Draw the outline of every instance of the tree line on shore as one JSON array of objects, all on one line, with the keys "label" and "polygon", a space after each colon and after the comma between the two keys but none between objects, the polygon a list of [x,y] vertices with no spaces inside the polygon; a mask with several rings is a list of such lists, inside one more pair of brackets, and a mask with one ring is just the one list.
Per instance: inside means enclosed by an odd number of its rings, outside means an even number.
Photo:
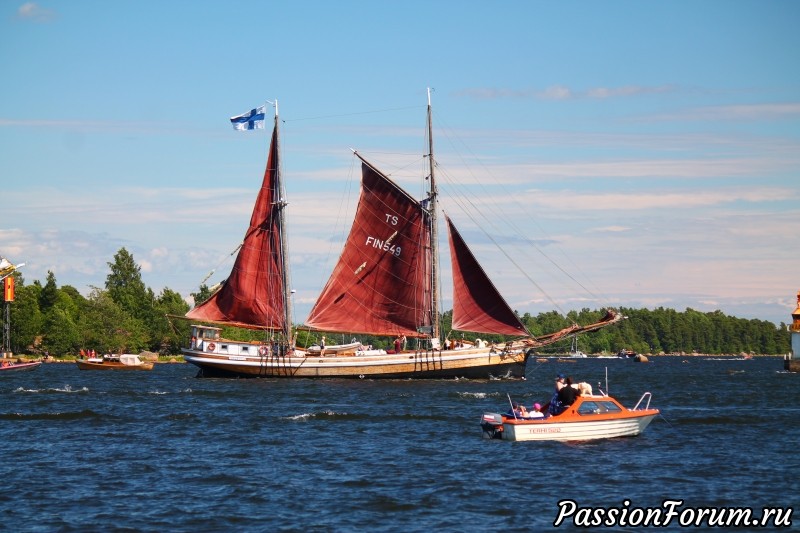
[{"label": "tree line on shore", "polygon": [[[145,350],[165,355],[178,355],[190,336],[190,324],[184,320],[169,318],[183,315],[191,308],[179,293],[165,288],[157,295],[142,282],[140,267],[126,249],[121,247],[110,264],[104,288],[93,287],[87,297],[70,285],[58,287],[55,275],[49,270],[44,285],[37,280],[28,285],[19,271],[15,272],[16,297],[10,308],[10,346],[15,354],[64,356],[77,354],[82,349],[93,349],[97,353],[138,353]],[[728,316],[720,311],[702,312],[687,308],[683,312],[661,307],[652,310],[627,308],[617,309],[626,319],[616,324],[579,337],[579,349],[594,354],[612,354],[624,349],[650,354],[669,353],[734,354],[745,353],[777,355],[790,352],[790,336],[786,324],[777,325],[769,321]],[[566,316],[554,311],[533,315],[526,313],[520,317],[534,336],[560,330],[574,323],[587,324],[598,322],[606,310],[569,311]],[[268,337],[264,332],[223,327],[223,336],[231,339],[257,341]],[[315,345],[322,333],[298,330],[297,346]],[[392,348],[393,339],[359,336],[361,342],[379,348]],[[450,332],[449,337],[504,342],[504,337]],[[570,338],[559,343],[541,348],[538,353],[563,353],[569,349]],[[210,295],[208,287],[203,286],[192,295],[196,301],[202,301]],[[449,332],[452,314],[449,310],[442,316],[442,331]],[[328,334],[329,345],[335,337]]]}]

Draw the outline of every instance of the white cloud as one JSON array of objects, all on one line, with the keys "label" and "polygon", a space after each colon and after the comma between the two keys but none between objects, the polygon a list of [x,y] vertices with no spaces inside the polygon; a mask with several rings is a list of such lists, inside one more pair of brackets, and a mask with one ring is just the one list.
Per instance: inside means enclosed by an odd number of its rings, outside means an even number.
[{"label": "white cloud", "polygon": [[563,85],[557,84],[541,89],[532,88],[526,89],[489,88],[469,88],[456,92],[456,96],[463,96],[483,100],[506,99],[568,100],[621,98],[652,94],[659,94],[679,91],[678,87],[674,85],[644,86],[631,85],[616,87],[593,87],[586,89],[576,89]]},{"label": "white cloud", "polygon": [[591,232],[602,233],[607,232],[614,233],[630,231],[631,229],[630,227],[620,226],[607,226],[605,227],[600,227],[588,230]]},{"label": "white cloud", "polygon": [[795,120],[800,113],[800,103],[794,102],[784,103],[742,104],[737,105],[709,106],[693,108],[670,114],[653,115],[646,117],[642,117],[642,120],[685,121],[726,121],[779,120]]},{"label": "white cloud", "polygon": [[573,97],[573,91],[566,87],[559,85],[549,87],[541,92],[537,93],[537,97],[542,99],[555,100],[564,100],[569,99]]},{"label": "white cloud", "polygon": [[602,87],[590,88],[581,94],[587,97],[597,99],[606,99],[616,97],[625,97],[649,94],[656,94],[674,92],[679,89],[673,85],[649,86],[636,86],[630,85],[619,87]]},{"label": "white cloud", "polygon": [[524,204],[544,206],[556,209],[568,203],[576,211],[607,211],[611,212],[657,210],[669,209],[678,210],[705,208],[730,204],[735,202],[762,203],[790,201],[800,197],[800,191],[784,188],[737,187],[732,189],[706,189],[694,190],[690,189],[680,190],[673,189],[660,191],[635,192],[631,193],[564,190],[560,191],[532,190],[525,193],[525,198],[516,199]]},{"label": "white cloud", "polygon": [[19,7],[17,11],[17,17],[21,19],[32,20],[36,22],[45,22],[55,19],[56,13],[50,9],[44,8],[33,2],[26,2]]}]

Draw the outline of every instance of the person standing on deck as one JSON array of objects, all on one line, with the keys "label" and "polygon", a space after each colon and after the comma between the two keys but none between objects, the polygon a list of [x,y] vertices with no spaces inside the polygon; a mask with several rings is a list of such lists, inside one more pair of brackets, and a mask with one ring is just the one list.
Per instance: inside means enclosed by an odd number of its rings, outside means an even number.
[{"label": "person standing on deck", "polygon": [[559,414],[562,410],[562,406],[559,397],[559,393],[565,385],[565,381],[566,377],[563,373],[559,373],[556,377],[555,382],[555,389],[552,397],[549,403],[548,412],[551,415],[555,415]]}]

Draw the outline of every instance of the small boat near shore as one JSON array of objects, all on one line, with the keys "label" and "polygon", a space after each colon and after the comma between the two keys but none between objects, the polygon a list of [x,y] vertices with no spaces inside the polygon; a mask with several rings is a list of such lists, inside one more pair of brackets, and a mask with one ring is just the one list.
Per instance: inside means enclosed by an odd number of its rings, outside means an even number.
[{"label": "small boat near shore", "polygon": [[37,369],[41,365],[41,361],[25,362],[10,362],[4,360],[0,365],[0,373],[4,372],[8,372],[29,371]]},{"label": "small boat near shore", "polygon": [[138,354],[123,354],[119,355],[107,355],[100,357],[76,360],[76,364],[80,370],[152,370],[154,366],[154,362],[141,360]]},{"label": "small boat near shore", "polygon": [[633,409],[627,409],[613,397],[604,394],[579,396],[574,403],[559,415],[542,417],[542,413],[535,413],[539,418],[524,418],[513,415],[487,412],[483,414],[480,424],[484,437],[513,441],[585,441],[639,435],[661,411],[650,407],[651,393],[646,391]]}]

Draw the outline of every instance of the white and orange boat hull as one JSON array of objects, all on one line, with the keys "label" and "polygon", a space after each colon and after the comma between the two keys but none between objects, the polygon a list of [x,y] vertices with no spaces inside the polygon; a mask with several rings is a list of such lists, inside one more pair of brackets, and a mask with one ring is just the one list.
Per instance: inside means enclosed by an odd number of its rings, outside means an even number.
[{"label": "white and orange boat hull", "polygon": [[[564,412],[558,415],[535,419],[511,417],[494,413],[485,413],[482,418],[481,425],[486,436],[511,441],[586,441],[639,435],[661,411],[649,407],[650,393],[647,391],[634,409],[627,409],[611,396],[582,396]],[[639,407],[646,398],[648,404],[644,407]]]}]

